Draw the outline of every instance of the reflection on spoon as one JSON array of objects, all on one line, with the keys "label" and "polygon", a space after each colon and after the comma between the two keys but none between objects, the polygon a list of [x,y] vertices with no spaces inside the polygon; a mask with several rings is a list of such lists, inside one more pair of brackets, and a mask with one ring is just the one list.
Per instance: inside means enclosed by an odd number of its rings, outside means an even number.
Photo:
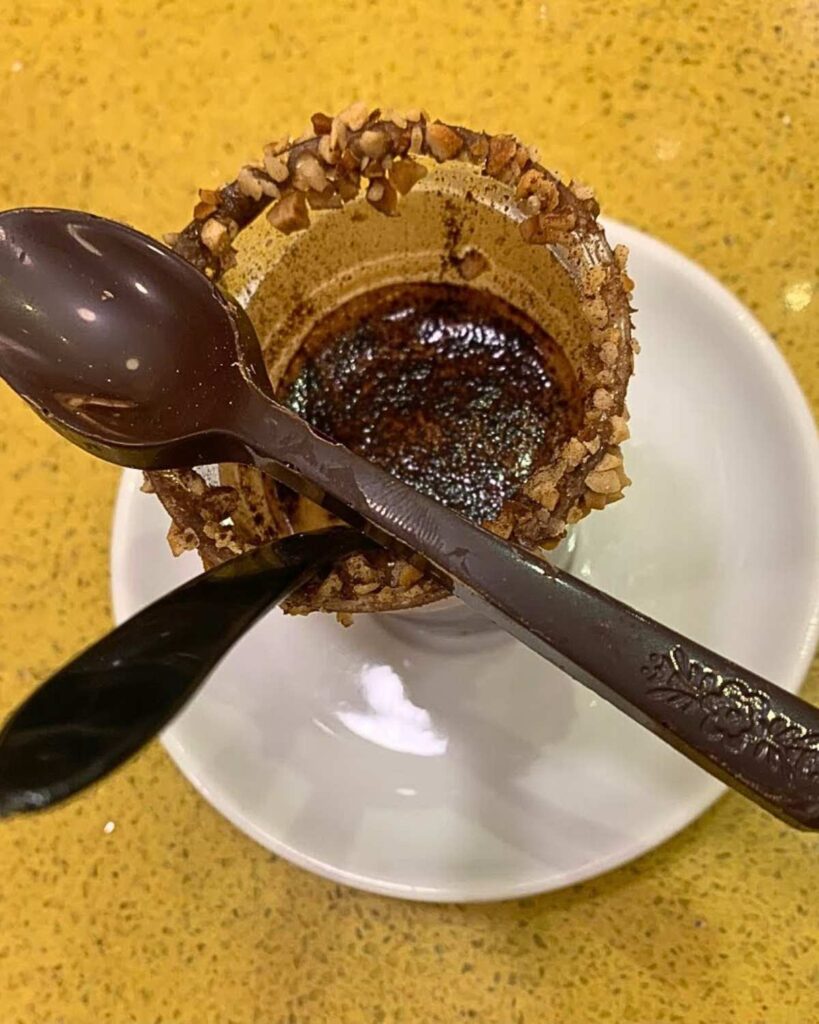
[{"label": "reflection on spoon", "polygon": [[389,750],[427,757],[445,755],[450,740],[435,729],[428,711],[413,704],[406,695],[402,680],[391,665],[364,664],[358,682],[367,707],[364,711],[344,707],[334,712],[338,720],[357,736]]}]

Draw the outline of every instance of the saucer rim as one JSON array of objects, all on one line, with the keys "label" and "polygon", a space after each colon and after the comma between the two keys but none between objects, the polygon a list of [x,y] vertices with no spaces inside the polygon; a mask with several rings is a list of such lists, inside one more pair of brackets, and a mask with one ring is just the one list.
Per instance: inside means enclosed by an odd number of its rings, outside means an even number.
[{"label": "saucer rim", "polygon": [[[197,773],[171,723],[161,736],[162,743],[181,772],[201,795],[230,822],[269,851],[323,878],[376,894],[425,902],[487,902],[531,896],[577,884],[629,863],[668,840],[702,816],[728,788],[713,778],[698,798],[691,798],[662,816],[635,841],[599,859],[563,873],[557,881],[544,885],[532,881],[503,885],[494,880],[489,886],[472,883],[426,886],[386,881],[350,870],[309,855],[270,835],[243,814],[227,794],[213,789]],[[759,359],[775,381],[787,425],[803,471],[805,487],[816,512],[815,521],[819,524],[819,436],[807,401],[790,366],[762,324],[721,282],[699,265],[664,242],[629,225],[606,218],[602,223],[620,240],[631,246],[635,240],[654,259],[673,266],[673,273],[683,275],[741,325],[753,347],[753,358]],[[819,529],[817,525],[815,551],[810,566],[812,578],[805,636],[780,679],[782,687],[797,693],[804,682],[819,640]],[[125,471],[115,501],[111,541],[111,587],[115,621],[121,622],[129,602],[124,593],[124,583],[116,570],[117,534],[133,494],[137,471]]]}]

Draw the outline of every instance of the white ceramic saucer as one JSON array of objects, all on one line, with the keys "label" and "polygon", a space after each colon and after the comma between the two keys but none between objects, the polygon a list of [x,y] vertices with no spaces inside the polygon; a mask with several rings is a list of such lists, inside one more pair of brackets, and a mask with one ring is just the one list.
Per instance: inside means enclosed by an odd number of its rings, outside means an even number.
[{"label": "white ceramic saucer", "polygon": [[[276,610],[252,630],[163,737],[175,762],[208,801],[256,841],[302,867],[359,888],[412,899],[462,901],[501,899],[559,888],[608,870],[660,843],[700,814],[723,790],[718,783],[586,690],[505,636],[465,645],[429,638],[422,628],[402,639],[372,616],[345,630],[329,617],[287,618]],[[748,312],[710,276],[669,248],[627,227],[611,224],[609,237],[630,247],[642,352],[630,395],[633,440],[627,446],[627,470],[635,482],[624,501],[580,524],[574,570],[598,586],[794,691],[799,686],[814,649],[819,607],[819,445],[802,396],[771,340]],[[195,556],[173,560],[164,541],[168,521],[154,498],[138,493],[138,475],[126,472],[116,508],[112,555],[113,598],[118,621],[199,570]]]}]

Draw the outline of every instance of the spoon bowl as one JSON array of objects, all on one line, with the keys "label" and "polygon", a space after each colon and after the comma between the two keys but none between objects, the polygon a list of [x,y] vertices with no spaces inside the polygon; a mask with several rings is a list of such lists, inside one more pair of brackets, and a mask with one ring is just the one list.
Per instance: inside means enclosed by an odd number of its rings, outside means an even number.
[{"label": "spoon bowl", "polygon": [[270,390],[254,331],[242,310],[186,262],[164,246],[126,226],[92,215],[52,209],[20,209],[0,213],[0,373],[57,430],[111,461],[141,468],[168,468],[200,461],[197,456],[223,451],[225,459],[241,455],[227,429],[250,380],[257,388]]}]

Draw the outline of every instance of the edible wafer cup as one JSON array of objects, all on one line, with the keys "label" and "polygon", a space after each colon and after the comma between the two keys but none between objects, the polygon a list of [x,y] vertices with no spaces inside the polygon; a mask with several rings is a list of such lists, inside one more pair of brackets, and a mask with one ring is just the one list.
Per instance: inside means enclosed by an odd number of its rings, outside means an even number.
[{"label": "edible wafer cup", "polygon": [[[362,294],[408,282],[466,287],[496,296],[549,334],[565,359],[572,432],[540,447],[525,474],[481,522],[490,530],[547,557],[571,526],[621,497],[628,482],[620,446],[628,437],[626,391],[637,346],[632,329],[625,247],[610,247],[598,219],[599,207],[589,187],[562,180],[539,164],[536,152],[510,135],[491,135],[431,119],[425,111],[382,111],[357,102],[337,116],[315,115],[309,130],[296,140],[285,138],[264,147],[262,160],[242,167],[235,180],[216,190],[201,190],[191,223],[167,240],[176,251],[243,303],[258,332],[272,384],[279,395],[307,338],[329,315]],[[144,486],[157,494],[172,519],[168,540],[174,553],[197,549],[206,568],[256,545],[293,532],[322,528],[332,520],[324,510],[249,467],[223,464],[217,473],[151,472]],[[347,557],[293,595],[284,608],[291,613],[330,611],[342,615],[413,608],[443,599],[448,593],[423,567],[394,552],[384,550]]]}]

